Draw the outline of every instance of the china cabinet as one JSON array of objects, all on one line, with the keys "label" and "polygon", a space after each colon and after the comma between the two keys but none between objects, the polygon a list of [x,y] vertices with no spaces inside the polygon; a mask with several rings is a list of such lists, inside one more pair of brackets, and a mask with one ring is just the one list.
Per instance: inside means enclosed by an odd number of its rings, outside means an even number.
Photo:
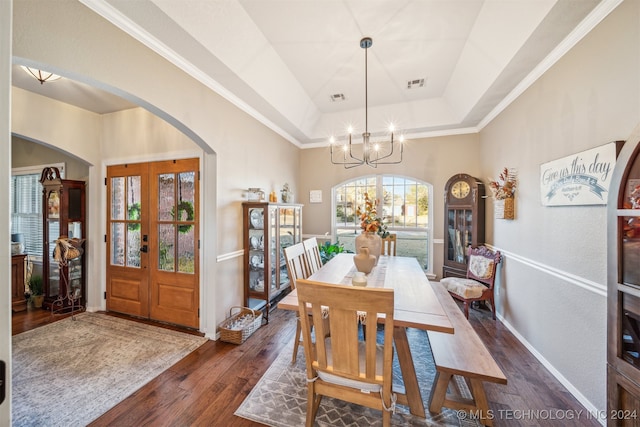
[{"label": "china cabinet", "polygon": [[608,426],[640,426],[640,142],[627,141],[618,158],[610,189],[608,205],[608,322],[607,383]]},{"label": "china cabinet", "polygon": [[290,283],[283,251],[285,247],[301,242],[302,204],[284,204],[260,202],[243,202],[244,252],[244,306],[256,309],[263,309],[265,319],[268,323],[268,314],[273,301],[290,289]]},{"label": "china cabinet", "polygon": [[485,235],[485,191],[484,184],[477,179],[466,174],[456,174],[449,179],[445,186],[445,210],[444,215],[445,219],[443,277],[466,277],[467,265],[467,246],[477,246],[484,243]]},{"label": "china cabinet", "polygon": [[86,303],[85,254],[68,261],[66,266],[61,266],[54,260],[53,253],[57,241],[60,236],[65,236],[69,238],[84,239],[86,222],[85,213],[85,181],[61,179],[59,170],[53,167],[44,169],[40,180],[43,187],[43,253],[44,307],[54,312],[64,311],[74,307],[84,307]]}]

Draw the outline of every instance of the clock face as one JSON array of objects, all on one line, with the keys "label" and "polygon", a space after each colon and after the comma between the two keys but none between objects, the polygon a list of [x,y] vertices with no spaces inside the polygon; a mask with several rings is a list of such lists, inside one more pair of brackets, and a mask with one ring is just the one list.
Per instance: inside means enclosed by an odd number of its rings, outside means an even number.
[{"label": "clock face", "polygon": [[470,187],[469,184],[465,181],[457,181],[452,185],[451,190],[451,194],[455,197],[459,199],[466,198],[470,191]]}]

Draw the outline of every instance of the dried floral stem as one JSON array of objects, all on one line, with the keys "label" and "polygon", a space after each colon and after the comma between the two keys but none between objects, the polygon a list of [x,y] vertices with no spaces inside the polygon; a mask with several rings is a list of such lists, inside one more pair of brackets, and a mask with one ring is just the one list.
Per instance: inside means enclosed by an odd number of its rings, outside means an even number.
[{"label": "dried floral stem", "polygon": [[360,215],[361,225],[360,223],[361,229],[365,232],[372,232],[377,233],[383,237],[388,236],[387,227],[382,220],[377,214],[377,205],[379,201],[370,199],[368,193],[364,193],[365,201],[364,209]]},{"label": "dried floral stem", "polygon": [[500,175],[499,174],[498,180],[494,181],[490,179],[489,182],[489,186],[494,196],[497,200],[501,200],[509,198],[513,198],[517,187],[517,172],[513,169],[509,169],[505,167]]}]

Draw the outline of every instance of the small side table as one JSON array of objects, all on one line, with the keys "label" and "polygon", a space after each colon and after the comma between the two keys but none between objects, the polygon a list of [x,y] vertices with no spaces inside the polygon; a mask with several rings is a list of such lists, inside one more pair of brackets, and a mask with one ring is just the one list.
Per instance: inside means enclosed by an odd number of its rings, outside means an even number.
[{"label": "small side table", "polygon": [[26,254],[19,255],[12,255],[12,262],[11,273],[12,279],[12,311],[16,312],[27,310],[27,302],[25,298],[25,284],[24,280],[25,276],[25,262]]}]

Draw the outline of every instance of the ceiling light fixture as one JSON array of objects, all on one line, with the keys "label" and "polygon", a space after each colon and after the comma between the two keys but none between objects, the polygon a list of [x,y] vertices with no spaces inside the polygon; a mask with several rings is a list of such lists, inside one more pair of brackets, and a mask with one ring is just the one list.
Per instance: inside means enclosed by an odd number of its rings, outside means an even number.
[{"label": "ceiling light fixture", "polygon": [[61,76],[45,71],[25,66],[21,66],[22,69],[37,80],[42,84],[45,82],[51,82],[57,80],[61,78]]},{"label": "ceiling light fixture", "polygon": [[[390,125],[389,130],[391,133],[389,141],[371,141],[371,136],[368,130],[368,70],[367,51],[372,45],[372,39],[368,37],[360,39],[360,47],[365,50],[365,131],[362,135],[363,139],[362,144],[362,157],[355,156],[353,151],[352,136],[353,129],[349,126],[348,133],[348,140],[344,142],[336,142],[334,137],[330,137],[331,157],[331,162],[334,164],[343,165],[347,169],[365,164],[372,167],[385,164],[397,164],[402,162],[404,136],[401,136],[399,142],[400,147],[399,154],[399,160],[395,155],[395,160],[384,160],[390,158],[394,153],[394,145],[399,144],[394,142],[394,126]],[[342,153],[342,160],[336,160],[333,153]]]}]

